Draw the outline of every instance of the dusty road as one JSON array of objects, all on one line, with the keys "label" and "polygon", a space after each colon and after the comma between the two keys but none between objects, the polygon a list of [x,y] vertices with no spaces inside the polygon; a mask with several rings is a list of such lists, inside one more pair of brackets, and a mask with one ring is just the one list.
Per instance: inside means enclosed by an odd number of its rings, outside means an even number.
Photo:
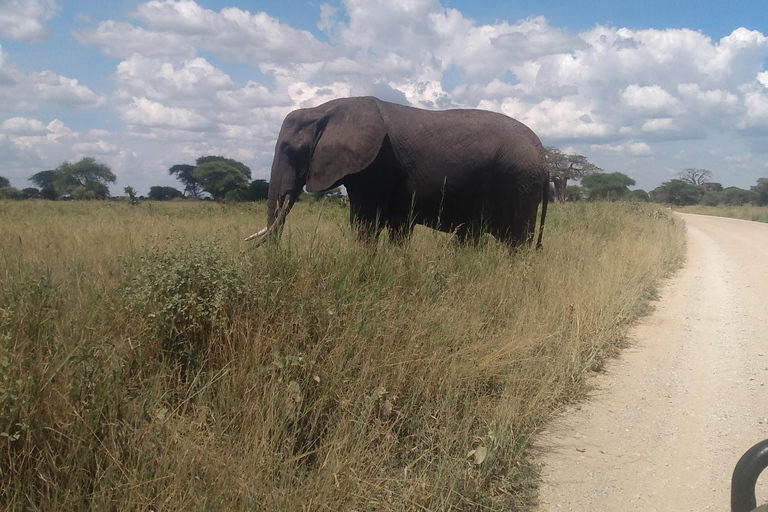
[{"label": "dusty road", "polygon": [[[543,474],[540,496],[541,510],[596,511],[642,510],[677,511],[730,511],[730,475],[739,456],[755,442],[768,438],[768,225],[738,220],[694,215],[682,215],[687,225],[688,259],[685,267],[664,286],[656,311],[633,330],[633,346],[596,378],[590,400],[561,415],[544,434],[537,447]],[[764,473],[758,485],[758,504],[768,500],[768,476]]]}]

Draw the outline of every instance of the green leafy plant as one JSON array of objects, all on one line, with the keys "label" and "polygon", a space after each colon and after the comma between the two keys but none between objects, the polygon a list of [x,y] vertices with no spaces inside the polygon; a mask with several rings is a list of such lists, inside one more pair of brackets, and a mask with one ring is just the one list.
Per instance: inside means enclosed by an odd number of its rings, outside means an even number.
[{"label": "green leafy plant", "polygon": [[149,319],[161,340],[162,351],[179,362],[186,371],[197,368],[213,348],[211,341],[226,323],[231,312],[243,292],[243,287],[236,268],[215,243],[202,243],[176,246],[166,249],[155,246],[142,258],[136,276],[126,294],[129,308]]}]

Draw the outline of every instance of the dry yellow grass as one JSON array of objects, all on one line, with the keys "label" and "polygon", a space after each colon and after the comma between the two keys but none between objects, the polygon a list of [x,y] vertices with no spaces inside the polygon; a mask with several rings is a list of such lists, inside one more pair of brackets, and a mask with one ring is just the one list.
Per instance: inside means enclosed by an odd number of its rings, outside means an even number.
[{"label": "dry yellow grass", "polygon": [[7,510],[149,509],[164,510],[510,510],[530,504],[534,472],[525,456],[530,440],[559,404],[578,396],[583,375],[598,369],[622,340],[629,324],[646,310],[660,279],[680,264],[684,248],[682,224],[652,206],[624,204],[551,205],[543,251],[523,250],[511,256],[492,239],[478,247],[458,247],[449,236],[418,227],[410,244],[400,247],[381,242],[376,250],[350,240],[346,211],[337,205],[299,204],[291,214],[281,245],[248,252],[242,238],[263,225],[264,205],[72,203],[0,202],[0,485],[0,508]]},{"label": "dry yellow grass", "polygon": [[715,206],[717,207],[698,205],[693,206],[679,207],[676,210],[687,213],[725,217],[768,223],[768,207],[752,206],[753,205],[735,206]]}]

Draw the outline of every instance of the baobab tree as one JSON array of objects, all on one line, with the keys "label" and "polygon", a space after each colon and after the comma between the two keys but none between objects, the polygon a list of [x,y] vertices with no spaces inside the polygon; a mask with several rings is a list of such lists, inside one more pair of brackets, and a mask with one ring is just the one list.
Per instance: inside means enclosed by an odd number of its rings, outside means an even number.
[{"label": "baobab tree", "polygon": [[565,202],[566,190],[568,180],[578,180],[589,174],[602,171],[602,169],[591,163],[585,156],[576,154],[570,155],[564,153],[557,148],[551,147],[545,147],[545,154],[550,175],[550,180],[554,183],[555,201],[560,203]]}]

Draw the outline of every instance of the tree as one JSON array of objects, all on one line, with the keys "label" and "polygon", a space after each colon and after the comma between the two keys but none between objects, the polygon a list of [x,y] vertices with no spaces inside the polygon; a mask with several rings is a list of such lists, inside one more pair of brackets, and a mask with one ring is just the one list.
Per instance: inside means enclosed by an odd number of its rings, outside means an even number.
[{"label": "tree", "polygon": [[576,185],[570,185],[566,187],[565,194],[565,198],[566,202],[573,202],[582,200],[585,196],[584,194],[584,190],[580,187]]},{"label": "tree", "polygon": [[245,196],[247,201],[251,201],[266,200],[268,197],[269,187],[269,183],[265,180],[260,179],[256,179],[251,182],[249,186]]},{"label": "tree", "polygon": [[555,193],[555,200],[561,203],[565,201],[565,191],[568,180],[577,180],[593,173],[602,171],[602,169],[593,164],[583,155],[569,155],[562,153],[559,149],[552,147],[548,147],[544,149],[546,158],[547,166],[550,173],[550,178],[554,185]]},{"label": "tree", "polygon": [[653,201],[661,203],[670,203],[676,206],[697,204],[704,193],[703,187],[695,185],[679,179],[673,179],[668,182],[664,182],[661,186],[651,191],[650,196]]},{"label": "tree", "polygon": [[[212,195],[215,200],[219,201],[224,199],[229,192],[244,190],[247,188],[250,176],[250,169],[238,162],[220,157],[215,157],[215,159],[206,156],[206,160],[196,166],[193,172],[193,176],[201,185],[204,190]],[[204,159],[198,159],[199,162]]]},{"label": "tree", "polygon": [[2,176],[0,176],[0,188],[9,187],[11,186],[10,180]]},{"label": "tree", "polygon": [[752,202],[755,198],[755,194],[750,191],[736,187],[726,187],[722,193],[722,202],[729,206],[741,206]]},{"label": "tree", "polygon": [[757,181],[757,185],[751,187],[751,191],[755,193],[755,203],[759,206],[764,206],[768,205],[768,178],[759,178]]},{"label": "tree", "polygon": [[[184,164],[173,165],[169,170],[169,174],[174,175],[185,185],[184,194],[197,197],[204,191],[209,193],[217,200],[223,200],[229,192],[236,190],[242,192],[229,196],[241,198],[245,195],[245,189],[251,176],[251,170],[244,164],[238,161],[220,156],[211,156],[197,158],[195,166]],[[244,181],[234,173],[228,174],[233,170],[238,172],[244,177]],[[200,177],[205,176],[205,183]],[[229,179],[224,178],[229,174]]]},{"label": "tree", "polygon": [[183,195],[188,195],[194,197],[198,197],[202,190],[200,183],[194,178],[193,173],[195,166],[186,164],[178,164],[169,168],[169,174],[176,175],[177,179],[185,185]]},{"label": "tree", "polygon": [[21,190],[24,199],[37,199],[41,198],[41,193],[39,189],[33,187],[29,187]]},{"label": "tree", "polygon": [[722,201],[722,193],[714,190],[709,191],[705,192],[700,201],[700,203],[706,206],[718,206]]},{"label": "tree", "polygon": [[707,169],[693,168],[686,168],[678,174],[680,180],[693,185],[704,185],[711,180],[713,173]]},{"label": "tree", "polygon": [[196,180],[202,185],[203,189],[210,194],[216,201],[220,201],[226,197],[227,193],[245,189],[248,185],[248,177],[237,168],[223,161],[214,161],[198,165],[195,169],[194,175]]},{"label": "tree", "polygon": [[47,171],[42,171],[35,174],[29,179],[40,188],[40,194],[43,199],[54,200],[60,196],[56,190],[56,181],[59,176],[56,170],[45,170]]},{"label": "tree", "polygon": [[133,187],[129,186],[125,187],[124,188],[124,193],[129,196],[131,205],[135,205],[137,203],[136,198],[136,191]]},{"label": "tree", "polygon": [[637,189],[629,192],[629,193],[625,198],[633,201],[644,202],[649,202],[650,200],[649,194],[645,190],[641,189]]},{"label": "tree", "polygon": [[53,170],[38,172],[29,179],[40,187],[42,196],[46,198],[55,199],[68,194],[74,199],[105,199],[110,196],[108,183],[114,183],[117,179],[108,166],[97,162],[92,157],[85,157],[76,163],[64,162]]},{"label": "tree", "polygon": [[166,186],[151,186],[148,196],[149,200],[162,201],[183,197],[183,193],[177,189],[172,187]]},{"label": "tree", "polygon": [[0,187],[0,199],[20,200],[24,198],[22,192],[14,187],[8,186]]},{"label": "tree", "polygon": [[593,201],[598,199],[611,200],[620,200],[630,192],[628,187],[635,185],[635,181],[624,174],[617,172],[607,174],[603,173],[595,173],[585,176],[581,181],[584,188],[588,189],[588,200]]},{"label": "tree", "polygon": [[717,182],[707,182],[703,184],[704,189],[709,192],[709,191],[716,192],[722,192],[723,190],[723,185]]}]

